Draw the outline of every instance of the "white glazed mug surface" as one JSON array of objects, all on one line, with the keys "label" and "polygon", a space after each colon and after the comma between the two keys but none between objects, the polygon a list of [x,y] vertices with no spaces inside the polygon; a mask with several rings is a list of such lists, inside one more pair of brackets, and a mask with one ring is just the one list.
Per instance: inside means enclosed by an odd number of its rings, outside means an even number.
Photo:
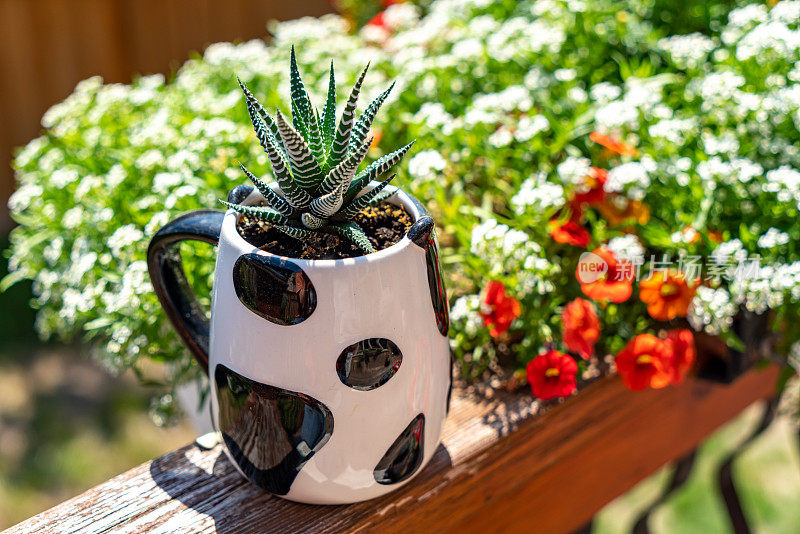
[{"label": "white glazed mug surface", "polygon": [[[213,423],[221,434],[227,455],[242,474],[265,489],[290,500],[321,504],[349,503],[380,496],[408,482],[427,464],[437,448],[446,414],[451,382],[447,309],[432,221],[419,202],[400,190],[391,200],[405,209],[415,222],[407,236],[393,246],[365,256],[336,260],[305,260],[284,258],[259,250],[244,240],[236,229],[238,215],[230,209],[222,216],[212,298],[207,360],[212,392],[211,409]],[[192,347],[183,318],[193,319],[188,305],[180,306],[181,291],[169,287],[173,271],[156,251],[149,254],[150,270],[158,296],[176,327],[195,355],[205,347]],[[264,197],[249,189],[231,192],[242,204],[255,204]]]}]

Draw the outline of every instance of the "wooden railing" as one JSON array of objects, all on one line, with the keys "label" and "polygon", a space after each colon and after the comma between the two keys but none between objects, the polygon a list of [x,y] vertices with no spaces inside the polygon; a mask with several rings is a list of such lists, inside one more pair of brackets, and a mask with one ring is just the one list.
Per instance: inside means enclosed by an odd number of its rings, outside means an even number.
[{"label": "wooden railing", "polygon": [[243,479],[228,462],[219,445],[204,450],[195,443],[142,465],[10,529],[8,533],[137,532],[368,532],[516,532],[561,533],[587,529],[595,512],[669,461],[680,460],[672,485],[679,485],[691,468],[691,453],[705,437],[756,400],[773,398],[778,369],[771,367],[747,372],[729,385],[689,378],[681,387],[632,393],[625,390],[617,377],[605,378],[587,386],[567,401],[532,414],[530,396],[502,395],[491,400],[474,398],[456,390],[441,444],[430,464],[409,484],[382,498],[346,506],[315,506],[293,503],[268,495]]},{"label": "wooden railing", "polygon": [[179,67],[192,51],[201,51],[208,43],[262,38],[267,35],[266,24],[270,19],[284,20],[306,15],[320,15],[332,9],[326,0],[306,0],[290,2],[271,0],[0,0],[0,230],[8,226],[6,200],[13,187],[13,177],[9,166],[12,150],[35,137],[40,130],[40,119],[46,109],[65,98],[79,81],[94,75],[100,75],[110,82],[128,82],[133,74],[167,73]]}]

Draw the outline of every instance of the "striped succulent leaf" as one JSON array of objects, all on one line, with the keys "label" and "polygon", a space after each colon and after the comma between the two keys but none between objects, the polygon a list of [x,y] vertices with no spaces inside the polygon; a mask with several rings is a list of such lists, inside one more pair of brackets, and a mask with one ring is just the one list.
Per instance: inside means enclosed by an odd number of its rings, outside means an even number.
[{"label": "striped succulent leaf", "polygon": [[299,117],[302,125],[299,129],[314,155],[319,161],[323,161],[322,139],[320,130],[320,126],[316,112],[312,105],[307,91],[302,81],[296,61],[294,46],[292,46],[290,68],[290,85],[293,114],[293,120],[296,128]]},{"label": "striped succulent leaf", "polygon": [[316,188],[322,175],[322,172],[317,161],[306,143],[300,134],[294,127],[287,122],[279,110],[276,113],[278,127],[291,165],[294,179],[299,186],[308,191]]},{"label": "striped succulent leaf", "polygon": [[413,141],[408,144],[393,152],[383,156],[371,164],[361,172],[357,174],[344,196],[346,203],[350,202],[366,185],[391,169],[394,165],[398,163],[413,145],[415,141]]},{"label": "striped succulent leaf", "polygon": [[328,229],[332,232],[348,239],[357,245],[362,250],[367,253],[375,252],[375,250],[361,227],[354,223],[348,223],[346,224],[332,224],[326,227]]},{"label": "striped succulent leaf", "polygon": [[326,164],[328,163],[327,159],[330,153],[330,147],[332,143],[335,132],[336,108],[336,92],[334,70],[333,62],[331,62],[330,68],[328,89],[326,101],[321,120],[322,128],[323,143],[326,153]]},{"label": "striped succulent leaf", "polygon": [[[237,77],[239,85],[245,97],[248,112],[257,137],[262,147],[266,149],[266,132],[269,131],[273,136],[278,137],[278,128],[273,119],[266,112],[266,111],[257,99],[252,94],[244,83]],[[278,145],[282,147],[282,143]]]},{"label": "striped succulent leaf", "polygon": [[247,206],[238,204],[230,203],[226,201],[220,200],[221,203],[237,212],[241,214],[250,216],[276,224],[280,224],[282,225],[291,223],[290,219],[269,207],[257,206]]},{"label": "striped succulent leaf", "polygon": [[[377,202],[373,202],[384,190],[397,175],[393,174],[387,179],[369,191],[362,194],[354,199],[351,203],[336,214],[337,218],[341,217],[344,220],[348,220],[354,217],[367,206]],[[395,194],[396,190],[387,192],[389,194],[380,199],[383,200]]]},{"label": "striped succulent leaf", "polygon": [[244,165],[240,164],[241,169],[254,185],[265,198],[269,206],[285,216],[290,217],[296,214],[296,210],[280,195],[277,193],[265,182],[251,173]]},{"label": "striped succulent leaf", "polygon": [[346,191],[358,167],[363,160],[372,142],[372,138],[362,143],[362,145],[357,151],[351,152],[346,159],[329,172],[319,186],[319,192],[324,194],[338,189],[343,191]]},{"label": "striped succulent leaf", "polygon": [[277,142],[271,134],[268,134],[266,152],[272,166],[275,178],[288,203],[293,207],[297,209],[302,209],[308,206],[313,199],[295,180],[288,168],[279,149],[276,146]]},{"label": "striped succulent leaf", "polygon": [[309,239],[318,233],[317,232],[309,229],[292,226],[287,226],[276,226],[276,230],[277,229],[289,236],[298,239],[305,240]]},{"label": "striped succulent leaf", "polygon": [[314,200],[309,207],[310,211],[315,215],[326,219],[332,216],[341,208],[343,199],[342,196],[342,190],[339,188]]},{"label": "striped succulent leaf", "polygon": [[352,89],[341,116],[335,135],[328,160],[329,167],[333,167],[341,162],[347,154],[352,128],[354,124],[356,107],[362,84],[370,64],[368,64],[361,73]]},{"label": "striped succulent leaf", "polygon": [[[326,219],[323,217],[318,217],[312,213],[307,212],[302,214],[301,221],[306,228],[314,230],[323,227],[326,223]],[[317,199],[313,202],[317,202],[321,199]]]},{"label": "striped succulent leaf", "polygon": [[368,133],[374,119],[381,106],[391,92],[395,85],[394,81],[389,88],[376,97],[362,114],[353,127],[350,137],[348,151],[354,150],[364,139]]}]

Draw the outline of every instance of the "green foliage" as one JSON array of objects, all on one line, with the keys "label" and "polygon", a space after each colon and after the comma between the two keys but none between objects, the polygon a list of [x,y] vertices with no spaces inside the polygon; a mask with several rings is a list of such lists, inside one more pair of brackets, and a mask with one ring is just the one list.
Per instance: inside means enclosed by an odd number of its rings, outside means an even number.
[{"label": "green foliage", "polygon": [[281,195],[242,166],[243,171],[265,198],[269,207],[252,207],[220,201],[226,206],[241,214],[267,221],[290,237],[307,240],[317,232],[333,233],[351,241],[367,254],[375,251],[360,226],[353,222],[354,217],[367,206],[380,203],[394,192],[381,193],[395,175],[369,191],[364,191],[368,184],[400,161],[413,142],[374,163],[356,177],[356,171],[374,140],[365,139],[377,112],[393,88],[394,84],[376,98],[353,126],[354,115],[358,96],[368,67],[363,70],[351,93],[338,127],[334,130],[336,101],[333,61],[330,67],[328,92],[322,118],[312,104],[297,67],[295,52],[292,46],[290,71],[293,124],[288,124],[278,109],[277,120],[271,118],[243,82],[239,81],[256,135],[269,158]]},{"label": "green foliage", "polygon": [[[590,248],[603,244],[630,245],[634,236],[649,254],[712,254],[740,244],[744,255],[760,255],[773,274],[745,287],[721,281],[708,286],[714,297],[700,302],[693,319],[709,331],[726,330],[732,309],[772,307],[787,345],[800,338],[800,291],[791,270],[800,268],[800,226],[796,224],[800,180],[799,51],[774,28],[797,32],[796,1],[783,0],[771,8],[754,3],[732,13],[719,12],[725,2],[681,2],[701,35],[689,35],[661,18],[662,0],[529,0],[517,1],[437,0],[423,12],[406,3],[387,8],[385,31],[369,27],[354,33],[344,19],[334,16],[272,24],[270,43],[216,44],[184,65],[169,84],[161,77],[145,77],[128,86],[104,84],[97,78],[82,82],[70,97],[44,114],[44,133],[16,155],[19,188],[10,203],[18,227],[11,233],[11,277],[33,280],[38,330],[44,336],[86,336],[97,345],[97,357],[113,370],[135,369],[152,360],[167,365],[169,383],[191,380],[199,374],[153,296],[144,263],[148,238],[170,219],[193,208],[214,207],[242,178],[237,162],[245,162],[255,178],[271,174],[281,193],[267,198],[270,210],[285,218],[312,215],[308,188],[346,160],[357,111],[332,80],[329,57],[337,57],[335,77],[372,101],[397,77],[397,84],[370,128],[379,140],[366,154],[375,161],[354,174],[341,203],[352,203],[363,186],[398,164],[395,182],[425,203],[438,224],[444,273],[452,307],[451,345],[464,378],[480,377],[486,369],[522,367],[546,345],[561,348],[562,306],[581,294],[574,270],[582,249],[553,241],[548,231],[550,220],[567,217],[562,208],[586,186],[581,170],[592,164],[613,173],[620,203],[636,200],[650,207],[648,223],[611,221],[597,209],[587,210],[582,224],[591,232]],[[282,96],[293,91],[291,72],[283,66],[293,43],[304,86],[312,94],[326,95],[321,114],[307,114],[302,124],[283,120],[286,137],[294,130],[311,154],[287,148],[277,119],[264,111],[282,105]],[[602,354],[613,354],[631,337],[652,328],[636,290],[627,303],[600,306]],[[500,280],[523,311],[502,340],[491,337],[481,317],[481,294],[487,280]],[[182,253],[187,273],[198,292],[207,296],[214,261],[211,248],[186,244]],[[636,146],[636,155],[613,156],[587,138],[596,129]],[[241,91],[230,82],[237,73],[264,106],[245,94],[250,109],[241,106]],[[311,141],[315,122],[320,129],[322,157],[316,156]],[[306,161],[305,185],[296,186],[295,162]],[[701,239],[687,243],[680,234],[687,225],[696,229]],[[417,139],[414,155],[397,163],[412,139]],[[341,106],[338,124],[333,118],[332,90]],[[285,228],[299,236],[312,231],[302,224]],[[366,61],[370,61],[370,77],[362,76]],[[718,306],[706,315],[700,307]]]}]

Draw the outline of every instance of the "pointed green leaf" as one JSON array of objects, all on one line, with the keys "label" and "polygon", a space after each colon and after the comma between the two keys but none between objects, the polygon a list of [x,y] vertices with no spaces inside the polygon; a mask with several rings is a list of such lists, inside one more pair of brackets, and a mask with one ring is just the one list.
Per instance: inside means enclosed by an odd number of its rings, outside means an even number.
[{"label": "pointed green leaf", "polygon": [[296,210],[282,197],[276,192],[265,182],[251,173],[244,165],[240,164],[242,170],[259,191],[265,198],[269,206],[285,216],[290,217],[296,214]]},{"label": "pointed green leaf", "polygon": [[[386,180],[377,185],[369,191],[357,197],[350,203],[336,214],[337,218],[350,219],[360,212],[370,204],[372,200],[376,198],[389,184],[396,176],[395,173]],[[397,192],[396,190],[390,192],[389,196]]]},{"label": "pointed green leaf", "polygon": [[290,205],[297,209],[303,209],[312,201],[312,197],[296,183],[285,162],[282,153],[278,151],[276,139],[271,134],[267,134],[267,147],[266,151],[271,163],[275,178],[285,198]]},{"label": "pointed green leaf", "polygon": [[289,236],[297,239],[304,240],[309,239],[317,233],[316,232],[308,229],[291,226],[276,226],[275,228],[279,230]]},{"label": "pointed green leaf", "polygon": [[274,223],[279,224],[286,224],[290,222],[286,217],[269,207],[257,206],[245,206],[228,202],[220,199],[221,203],[238,213]]},{"label": "pointed green leaf", "polygon": [[349,142],[352,128],[355,122],[355,111],[362,84],[370,64],[368,64],[361,73],[351,91],[350,95],[342,113],[341,119],[337,128],[328,161],[329,168],[333,168],[337,165],[344,159],[347,152]]},{"label": "pointed green leaf", "polygon": [[366,253],[370,253],[375,252],[375,250],[360,226],[354,223],[349,223],[345,224],[334,224],[326,226],[323,230],[328,230],[332,233],[337,234],[351,241]]},{"label": "pointed green leaf", "polygon": [[347,205],[368,184],[389,170],[402,159],[415,142],[415,140],[389,154],[383,156],[371,164],[356,176],[344,196],[344,201]]},{"label": "pointed green leaf", "polygon": [[333,60],[331,61],[329,79],[328,89],[325,107],[324,107],[321,121],[322,127],[322,141],[326,151],[330,152],[330,146],[333,141],[335,132],[336,92]]},{"label": "pointed green leaf", "polygon": [[395,85],[393,82],[390,87],[373,100],[372,102],[362,114],[353,127],[349,142],[348,151],[352,151],[361,143],[368,133],[374,119],[379,109],[390,93]]},{"label": "pointed green leaf", "polygon": [[317,187],[323,177],[322,171],[308,146],[302,137],[285,119],[278,109],[276,112],[278,127],[285,146],[287,155],[291,163],[293,177],[297,184],[306,191],[310,191]]},{"label": "pointed green leaf", "polygon": [[330,171],[320,185],[319,190],[320,193],[327,193],[338,189],[343,192],[347,190],[358,167],[363,160],[373,140],[368,138],[357,151],[352,152],[338,165]]},{"label": "pointed green leaf", "polygon": [[278,134],[278,130],[274,120],[269,116],[264,108],[252,94],[244,83],[237,77],[239,85],[245,97],[248,112],[256,134],[261,145],[266,149],[266,131],[270,132],[277,138]]},{"label": "pointed green leaf", "polygon": [[312,152],[319,161],[323,160],[322,140],[319,122],[313,108],[307,91],[302,81],[297,64],[294,46],[292,46],[291,54],[290,77],[290,83],[292,104],[293,122],[295,127],[309,144]]}]

